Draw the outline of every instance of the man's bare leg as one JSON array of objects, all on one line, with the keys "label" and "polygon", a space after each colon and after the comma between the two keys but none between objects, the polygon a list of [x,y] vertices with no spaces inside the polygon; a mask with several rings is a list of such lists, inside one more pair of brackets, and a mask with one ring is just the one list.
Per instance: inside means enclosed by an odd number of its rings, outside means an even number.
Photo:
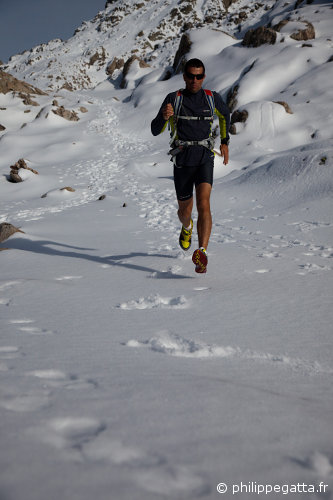
[{"label": "man's bare leg", "polygon": [[189,198],[191,199],[185,200],[178,200],[178,205],[179,207],[178,212],[178,216],[180,221],[185,228],[189,227],[191,223],[191,218],[193,206],[193,197]]},{"label": "man's bare leg", "polygon": [[198,233],[199,247],[203,247],[207,249],[210,236],[212,228],[212,219],[210,207],[210,198],[212,187],[209,183],[202,183],[197,186],[196,191],[196,201],[198,213],[197,230]]}]

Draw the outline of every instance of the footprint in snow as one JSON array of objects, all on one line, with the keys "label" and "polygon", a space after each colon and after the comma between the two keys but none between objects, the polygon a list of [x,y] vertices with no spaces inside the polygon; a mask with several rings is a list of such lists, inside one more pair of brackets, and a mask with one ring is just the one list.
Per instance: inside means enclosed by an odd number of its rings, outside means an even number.
[{"label": "footprint in snow", "polygon": [[97,383],[91,380],[81,379],[75,375],[66,374],[66,373],[60,370],[52,369],[47,369],[45,370],[34,370],[25,374],[28,376],[34,377],[43,381],[44,386],[55,388],[63,388],[69,390],[82,390],[89,389],[97,387]]},{"label": "footprint in snow", "polygon": [[131,471],[131,476],[139,487],[150,492],[160,494],[167,491],[171,495],[187,494],[193,497],[201,496],[211,490],[208,484],[198,471],[193,471],[185,466],[170,466],[165,458],[156,453],[150,453],[133,445],[128,445],[117,439],[113,439],[107,435],[108,431],[100,434],[82,446],[81,453],[82,458],[86,461],[94,463],[112,464],[114,466],[127,466]]},{"label": "footprint in snow", "polygon": [[65,276],[56,277],[55,280],[58,281],[70,281],[80,279],[84,276],[79,276],[63,275]]},{"label": "footprint in snow", "polygon": [[264,258],[279,258],[280,256],[280,254],[276,252],[272,251],[265,251],[258,254],[257,253],[257,257]]},{"label": "footprint in snow", "polygon": [[0,305],[2,305],[9,306],[12,301],[12,299],[6,298],[0,298]]},{"label": "footprint in snow", "polygon": [[148,492],[155,493],[159,495],[165,493],[172,497],[182,495],[191,496],[191,498],[198,497],[209,494],[211,490],[210,486],[207,480],[199,473],[186,466],[176,466],[164,465],[166,466],[141,471],[135,475],[136,481],[142,488]]},{"label": "footprint in snow", "polygon": [[302,459],[294,458],[291,460],[304,468],[309,470],[317,476],[328,479],[333,477],[333,467],[332,456],[331,459],[326,454],[316,451],[309,456],[309,457],[304,460]]},{"label": "footprint in snow", "polygon": [[138,300],[131,300],[131,301],[119,304],[117,307],[123,310],[137,310],[156,309],[154,308],[163,309],[183,309],[188,308],[189,304],[187,300],[184,296],[174,297],[173,298],[167,297],[162,297],[157,294],[151,296],[139,298]]},{"label": "footprint in snow", "polygon": [[130,467],[140,468],[156,466],[164,462],[163,458],[156,454],[151,454],[146,452],[135,446],[125,444],[121,441],[108,436],[107,431],[99,435],[92,441],[84,445],[82,452],[85,459],[90,462],[111,464],[118,465],[126,465]]},{"label": "footprint in snow", "polygon": [[30,433],[35,435],[45,443],[50,445],[62,453],[66,460],[80,462],[84,461],[83,448],[85,445],[93,440],[101,433],[105,430],[106,426],[98,419],[86,417],[63,417],[50,420],[43,428],[31,429]]},{"label": "footprint in snow", "polygon": [[130,340],[125,345],[129,347],[146,347],[153,351],[178,357],[196,358],[219,357],[226,357],[233,356],[239,352],[238,348],[215,346],[192,340],[186,339],[178,335],[166,331],[162,331],[154,337],[145,341]]},{"label": "footprint in snow", "polygon": [[1,407],[9,411],[20,413],[31,412],[38,411],[49,406],[49,392],[44,390],[40,391],[34,391],[30,393],[17,395],[13,394],[8,394],[2,397],[0,401],[0,407]]},{"label": "footprint in snow", "polygon": [[[8,289],[15,287],[17,285],[19,285],[23,282],[22,281],[15,281],[7,281],[1,282],[0,280],[0,294]],[[8,306],[11,304],[12,300],[12,298],[4,297],[0,297],[0,305],[3,305]]]},{"label": "footprint in snow", "polygon": [[0,283],[0,292],[7,289],[7,288],[11,288],[17,285],[21,284],[21,281],[6,281],[2,283]]},{"label": "footprint in snow", "polygon": [[54,332],[52,330],[44,329],[38,327],[28,326],[24,326],[19,328],[19,331],[30,334],[31,335],[52,335]]},{"label": "footprint in snow", "polygon": [[302,264],[298,266],[300,270],[297,274],[303,276],[308,275],[306,274],[313,273],[319,271],[332,271],[332,268],[328,266],[319,265],[312,263],[305,263],[307,264]]},{"label": "footprint in snow", "polygon": [[333,369],[323,366],[319,362],[298,358],[293,358],[284,354],[275,354],[253,351],[248,349],[243,351],[238,347],[213,345],[200,341],[185,338],[167,331],[162,331],[155,336],[147,340],[141,341],[133,339],[123,344],[128,347],[137,348],[147,348],[154,352],[177,357],[182,357],[199,359],[212,358],[237,359],[248,360],[259,363],[269,363],[278,368],[288,368],[300,372],[313,375],[325,373],[326,374],[333,374]]},{"label": "footprint in snow", "polygon": [[19,351],[19,348],[15,346],[1,346],[0,349],[0,359],[12,359],[20,357],[21,355]]},{"label": "footprint in snow", "polygon": [[31,325],[36,321],[32,319],[13,319],[9,321],[9,323],[14,325],[18,325],[18,329],[19,331],[33,335],[51,335],[54,333],[52,330],[44,329],[34,326]]},{"label": "footprint in snow", "polygon": [[18,325],[25,324],[30,324],[35,322],[35,320],[29,319],[13,319],[8,322],[11,324],[20,324]]}]

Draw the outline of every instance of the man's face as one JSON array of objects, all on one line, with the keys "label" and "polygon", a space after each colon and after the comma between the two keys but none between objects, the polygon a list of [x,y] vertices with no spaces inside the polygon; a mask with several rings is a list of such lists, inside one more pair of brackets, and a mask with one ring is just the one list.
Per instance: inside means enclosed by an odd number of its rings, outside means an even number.
[{"label": "man's face", "polygon": [[[205,77],[203,68],[189,67],[185,73],[184,71],[183,77],[186,84],[186,88],[189,92],[193,93],[197,93],[202,87]],[[195,77],[198,76],[202,78],[200,79]]]}]

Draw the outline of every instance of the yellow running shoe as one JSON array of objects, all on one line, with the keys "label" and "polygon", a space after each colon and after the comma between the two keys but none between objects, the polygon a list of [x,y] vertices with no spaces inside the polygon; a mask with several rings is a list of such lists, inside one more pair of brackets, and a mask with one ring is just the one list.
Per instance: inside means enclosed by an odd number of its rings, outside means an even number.
[{"label": "yellow running shoe", "polygon": [[191,218],[191,226],[189,230],[188,230],[182,226],[181,232],[179,238],[179,243],[181,248],[185,251],[186,251],[190,248],[191,244],[191,238],[193,227],[193,221]]}]

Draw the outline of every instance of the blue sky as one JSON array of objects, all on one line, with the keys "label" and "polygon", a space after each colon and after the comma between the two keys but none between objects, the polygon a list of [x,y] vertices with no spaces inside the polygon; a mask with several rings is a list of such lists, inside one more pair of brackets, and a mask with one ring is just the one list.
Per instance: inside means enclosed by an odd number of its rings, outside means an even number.
[{"label": "blue sky", "polygon": [[99,11],[104,9],[107,0],[0,0],[0,61],[7,62],[10,56],[29,49],[38,44],[47,42],[54,38],[59,38],[66,39],[72,36],[75,30],[83,21],[92,19]]}]

